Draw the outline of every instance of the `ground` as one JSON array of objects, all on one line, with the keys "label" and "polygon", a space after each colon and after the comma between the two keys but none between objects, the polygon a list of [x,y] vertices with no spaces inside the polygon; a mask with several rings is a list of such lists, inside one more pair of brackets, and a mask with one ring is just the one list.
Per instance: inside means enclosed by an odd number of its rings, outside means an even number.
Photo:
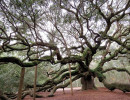
[{"label": "ground", "polygon": [[[116,90],[112,92],[105,88],[98,88],[97,90],[93,90],[81,91],[81,89],[79,88],[74,88],[74,95],[72,96],[70,92],[70,89],[68,88],[65,89],[65,95],[62,90],[63,89],[58,89],[56,92],[54,97],[46,97],[49,93],[47,92],[39,92],[38,94],[45,96],[43,97],[45,98],[38,98],[35,100],[130,100],[130,93],[123,93],[122,91],[118,90]],[[33,99],[29,96],[26,96],[24,100],[31,100]]]}]

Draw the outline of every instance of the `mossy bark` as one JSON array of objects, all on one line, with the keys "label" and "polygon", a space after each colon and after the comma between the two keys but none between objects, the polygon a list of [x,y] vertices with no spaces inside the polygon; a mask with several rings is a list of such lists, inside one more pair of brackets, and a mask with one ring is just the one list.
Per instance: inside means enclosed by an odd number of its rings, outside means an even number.
[{"label": "mossy bark", "polygon": [[82,90],[95,89],[96,88],[94,82],[94,77],[90,75],[86,76],[85,76],[81,78]]}]

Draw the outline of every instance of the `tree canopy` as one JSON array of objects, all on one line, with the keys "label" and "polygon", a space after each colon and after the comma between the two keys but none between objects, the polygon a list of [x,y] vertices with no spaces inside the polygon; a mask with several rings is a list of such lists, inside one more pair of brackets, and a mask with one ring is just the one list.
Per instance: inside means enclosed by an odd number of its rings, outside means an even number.
[{"label": "tree canopy", "polygon": [[[129,20],[130,0],[0,0],[0,65],[4,64],[11,63],[19,65],[21,67],[32,67],[39,64],[43,62],[48,62],[53,65],[60,64],[61,67],[67,64],[71,64],[73,66],[71,69],[72,81],[76,80],[82,77],[87,77],[91,76],[96,77],[102,82],[106,85],[105,81],[105,76],[106,75],[102,74],[112,70],[124,71],[130,75],[130,72],[125,68],[113,67],[109,69],[103,69],[105,68],[104,64],[111,61],[117,61],[115,60],[126,59],[129,63],[130,55],[130,25]],[[61,69],[56,76],[42,84],[43,89],[52,89],[52,95],[58,87],[65,87],[69,85],[69,82],[64,85],[57,85],[64,80],[68,79],[69,73],[64,73],[68,71],[67,69]],[[92,69],[91,64],[96,61],[99,63]],[[59,75],[62,77],[55,80]],[[52,84],[48,85],[49,81]],[[62,73],[64,75],[60,75]],[[83,83],[81,79],[81,83]]]}]

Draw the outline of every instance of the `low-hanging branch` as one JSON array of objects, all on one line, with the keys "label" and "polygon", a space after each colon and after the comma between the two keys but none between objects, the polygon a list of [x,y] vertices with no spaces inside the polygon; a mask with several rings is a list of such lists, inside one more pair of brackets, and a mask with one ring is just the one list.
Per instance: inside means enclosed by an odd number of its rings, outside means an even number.
[{"label": "low-hanging branch", "polygon": [[[68,79],[69,77],[69,73],[67,68],[64,69],[58,72],[55,76],[50,79],[48,79],[44,82],[46,83],[44,83],[40,85],[40,84],[36,86],[39,87],[44,87],[42,88],[44,91],[44,88],[47,89],[47,87],[50,88],[57,84],[61,83],[62,81]],[[72,76],[77,74],[78,72],[78,68],[74,67],[73,66],[71,70],[72,70],[71,74],[72,72]],[[33,85],[27,85],[27,88],[33,88]],[[59,76],[60,76],[60,77],[59,78]]]},{"label": "low-hanging branch", "polygon": [[[70,81],[67,82],[63,85],[59,85],[54,87],[50,94],[47,96],[51,97],[55,95],[52,94],[54,94],[56,90],[60,88],[64,88],[68,86],[70,83]],[[72,82],[80,78],[81,77],[80,73],[79,75],[76,75],[73,79],[72,77]]]},{"label": "low-hanging branch", "polygon": [[[41,85],[37,85],[37,90],[36,91],[38,92],[43,91],[47,91],[45,90],[52,91],[50,92],[54,94],[55,90],[59,89],[57,88],[62,88],[63,86],[63,88],[68,86],[70,84],[69,80],[64,86],[59,85],[60,83],[64,81],[69,79],[69,73],[67,69],[68,68],[62,70],[64,71],[61,75],[61,77],[56,76],[58,75],[59,75],[59,73],[63,72],[61,71],[60,70],[58,74],[57,72],[57,75],[55,75],[52,79],[48,79],[46,82]],[[71,73],[73,77],[74,77],[76,78],[72,79],[72,81],[76,80],[82,76],[83,74],[84,73],[78,74],[78,69],[77,69],[74,67],[72,67],[72,72]],[[21,97],[25,97],[25,95],[27,95],[31,93],[32,92],[28,92],[24,93],[23,91],[23,96]],[[28,85],[27,88],[33,88],[33,86],[32,85]]]},{"label": "low-hanging branch", "polygon": [[112,91],[116,89],[118,89],[124,92],[130,92],[130,84],[126,84],[118,83],[107,83],[104,79],[103,83],[105,87]]}]

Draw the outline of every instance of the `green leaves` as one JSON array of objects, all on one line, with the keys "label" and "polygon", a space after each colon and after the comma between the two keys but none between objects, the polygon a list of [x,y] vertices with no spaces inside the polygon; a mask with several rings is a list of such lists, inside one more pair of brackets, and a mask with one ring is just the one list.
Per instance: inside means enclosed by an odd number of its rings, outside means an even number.
[{"label": "green leaves", "polygon": [[[14,93],[18,91],[18,87],[20,78],[20,75],[21,67],[20,67],[17,65],[9,63],[10,64],[6,64],[0,65],[0,90],[2,90],[2,92],[12,93],[12,92]],[[33,85],[34,79],[34,68],[26,68],[25,71],[24,86],[25,87],[27,87],[25,86],[29,84]],[[42,63],[42,65],[41,63],[39,67],[38,65],[38,78],[37,82],[38,84],[42,84],[47,78],[45,69],[44,68],[45,63]]]},{"label": "green leaves", "polygon": [[0,65],[0,89],[4,92],[13,93],[11,92],[16,92],[18,87],[19,79],[20,75],[19,77],[20,69],[21,68],[16,65],[9,63],[10,64]]}]

